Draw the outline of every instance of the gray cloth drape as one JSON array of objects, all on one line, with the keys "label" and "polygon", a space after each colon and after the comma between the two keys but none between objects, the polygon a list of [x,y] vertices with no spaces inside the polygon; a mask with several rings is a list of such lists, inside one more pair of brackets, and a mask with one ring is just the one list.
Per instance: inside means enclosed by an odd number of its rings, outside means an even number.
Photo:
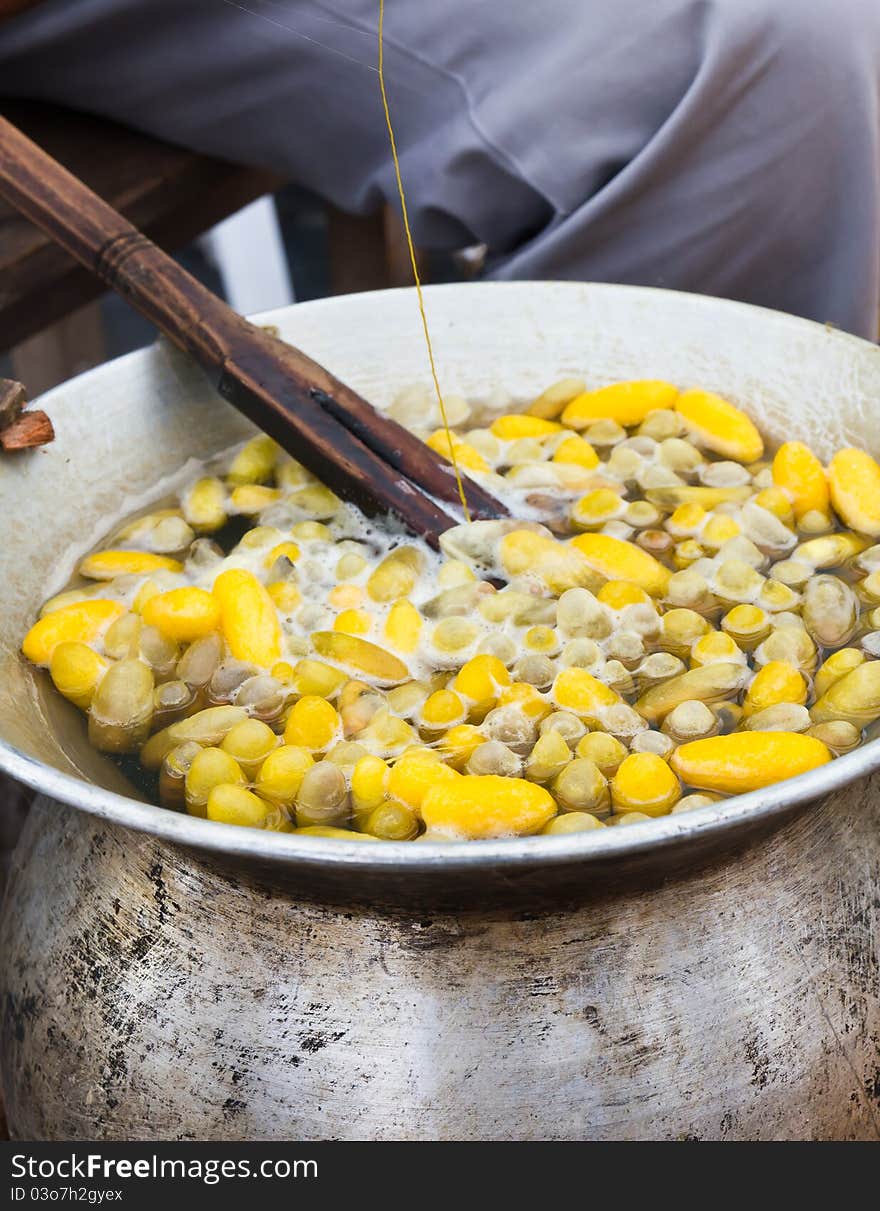
[{"label": "gray cloth drape", "polygon": [[[493,276],[609,280],[665,286],[733,297],[831,322],[876,338],[880,289],[880,2],[868,0],[386,0],[387,75],[416,238],[423,246],[449,248],[486,242]],[[49,0],[0,26],[0,93],[51,100],[109,116],[181,144],[241,161],[271,166],[344,208],[364,211],[395,195],[376,72],[377,0]]]}]

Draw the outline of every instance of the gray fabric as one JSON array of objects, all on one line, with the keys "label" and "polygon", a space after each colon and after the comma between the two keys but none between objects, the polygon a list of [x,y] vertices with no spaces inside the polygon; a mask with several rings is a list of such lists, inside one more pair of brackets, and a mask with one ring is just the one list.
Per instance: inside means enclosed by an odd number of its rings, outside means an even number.
[{"label": "gray fabric", "polygon": [[[880,289],[880,2],[871,0],[386,0],[387,76],[416,239],[427,248],[488,243],[497,277],[555,277],[643,283],[724,295],[795,312],[876,338]],[[365,211],[395,194],[375,68],[377,0],[49,0],[0,26],[0,92],[48,99],[101,113],[191,147],[277,169],[347,209]]]}]

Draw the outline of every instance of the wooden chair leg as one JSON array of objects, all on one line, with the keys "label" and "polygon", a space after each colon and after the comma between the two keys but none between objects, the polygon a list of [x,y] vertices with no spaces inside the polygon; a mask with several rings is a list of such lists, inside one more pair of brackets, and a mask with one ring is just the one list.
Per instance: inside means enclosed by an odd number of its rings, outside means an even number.
[{"label": "wooden chair leg", "polygon": [[[383,216],[385,254],[388,278],[388,285],[396,287],[413,285],[413,271],[405,231],[399,211],[395,208],[385,205]],[[420,250],[415,248],[416,257],[420,278],[423,282],[427,280],[427,269],[424,258]]]},{"label": "wooden chair leg", "polygon": [[383,215],[379,214],[364,217],[349,214],[329,206],[327,212],[329,274],[330,294],[337,295],[382,288],[388,285],[385,260]]},{"label": "wooden chair leg", "polygon": [[101,363],[106,357],[104,334],[99,303],[91,303],[70,314],[62,320],[16,346],[11,352],[14,377],[25,384],[29,398],[33,398],[59,383]]},{"label": "wooden chair leg", "polygon": [[[414,284],[412,270],[404,231],[398,211],[387,204],[380,213],[369,216],[351,215],[331,207],[327,208],[329,262],[330,266],[330,290],[333,295]],[[420,273],[424,273],[424,267],[417,251]]]}]

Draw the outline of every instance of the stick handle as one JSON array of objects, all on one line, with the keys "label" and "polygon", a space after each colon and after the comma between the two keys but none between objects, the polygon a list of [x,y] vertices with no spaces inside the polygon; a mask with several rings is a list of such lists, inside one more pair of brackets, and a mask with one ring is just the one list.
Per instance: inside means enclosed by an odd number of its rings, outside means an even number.
[{"label": "stick handle", "polygon": [[[457,501],[456,485],[448,464],[400,425],[376,412],[364,399],[304,353],[280,341],[237,314],[89,188],[0,115],[0,194],[161,330],[177,346],[192,356],[209,374],[225,396],[306,465],[312,428],[333,437],[340,456],[355,444],[374,456],[368,467],[383,505],[394,486],[388,467],[410,484],[396,510],[404,519],[420,489],[440,501]],[[503,517],[507,510],[478,484],[467,480],[468,502],[475,517]],[[422,530],[430,521],[442,531],[451,519],[426,500],[418,503]],[[335,488],[364,507],[366,486],[358,493],[348,492],[337,474]]]}]

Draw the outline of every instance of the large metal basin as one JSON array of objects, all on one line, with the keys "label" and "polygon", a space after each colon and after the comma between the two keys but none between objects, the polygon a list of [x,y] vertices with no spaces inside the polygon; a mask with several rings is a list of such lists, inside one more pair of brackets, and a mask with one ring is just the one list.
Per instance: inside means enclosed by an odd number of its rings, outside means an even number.
[{"label": "large metal basin", "polygon": [[[2,1079],[12,1131],[29,1138],[876,1138],[880,1130],[880,1011],[876,914],[880,845],[876,742],[800,778],[701,811],[601,833],[460,845],[363,845],[234,829],[136,802],[120,775],[88,749],[79,713],[58,704],[16,654],[39,603],[115,516],[160,495],[189,460],[212,455],[248,433],[248,427],[180,357],[160,344],[85,374],[45,397],[59,437],[47,450],[0,463],[0,516],[4,516],[0,597],[0,767],[41,792],[14,861],[0,937]],[[649,375],[718,390],[745,405],[771,440],[799,436],[824,456],[849,441],[879,452],[880,350],[865,342],[782,314],[680,293],[582,284],[525,283],[436,287],[427,300],[445,389],[476,396],[500,384],[525,397],[567,372],[602,380]],[[413,293],[394,291],[301,304],[265,318],[377,403],[427,373]]]}]

